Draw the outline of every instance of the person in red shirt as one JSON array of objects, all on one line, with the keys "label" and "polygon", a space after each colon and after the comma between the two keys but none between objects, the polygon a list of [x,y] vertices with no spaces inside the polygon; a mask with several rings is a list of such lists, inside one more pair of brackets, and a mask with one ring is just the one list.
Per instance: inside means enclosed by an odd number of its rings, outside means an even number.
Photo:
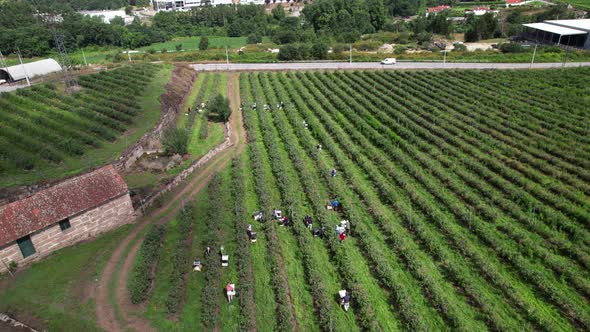
[{"label": "person in red shirt", "polygon": [[343,242],[345,238],[345,233],[340,233],[339,237],[341,242]]}]

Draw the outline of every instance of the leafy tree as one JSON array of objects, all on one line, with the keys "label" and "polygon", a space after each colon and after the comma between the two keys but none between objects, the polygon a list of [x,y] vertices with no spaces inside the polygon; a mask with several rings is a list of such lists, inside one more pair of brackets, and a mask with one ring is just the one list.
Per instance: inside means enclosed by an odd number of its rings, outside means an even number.
[{"label": "leafy tree", "polygon": [[215,114],[221,121],[226,122],[228,121],[231,114],[231,110],[228,99],[219,94],[213,98],[210,104],[210,113]]},{"label": "leafy tree", "polygon": [[209,45],[209,42],[208,37],[204,36],[203,35],[200,39],[199,44],[199,50],[203,51],[208,49]]},{"label": "leafy tree", "polygon": [[250,34],[247,39],[247,44],[254,44],[261,43],[262,41],[262,36],[255,34]]},{"label": "leafy tree", "polygon": [[286,17],[286,14],[282,5],[278,5],[271,11],[272,17],[276,20],[280,22],[281,21]]},{"label": "leafy tree", "polygon": [[132,14],[133,7],[131,6],[126,6],[125,9],[125,14],[131,16]]},{"label": "leafy tree", "polygon": [[315,59],[324,60],[328,58],[328,45],[323,42],[319,41],[315,43],[314,43],[311,49],[311,56]]},{"label": "leafy tree", "polygon": [[113,25],[125,26],[125,22],[123,18],[119,16],[116,16],[109,22]]},{"label": "leafy tree", "polygon": [[189,134],[185,129],[177,128],[169,128],[164,131],[162,143],[167,154],[180,154],[182,155],[187,153]]}]

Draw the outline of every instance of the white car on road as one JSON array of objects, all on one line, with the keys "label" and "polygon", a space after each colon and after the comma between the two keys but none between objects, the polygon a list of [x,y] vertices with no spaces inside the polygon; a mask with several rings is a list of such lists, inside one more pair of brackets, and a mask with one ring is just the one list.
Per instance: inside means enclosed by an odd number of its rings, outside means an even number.
[{"label": "white car on road", "polygon": [[382,66],[383,65],[391,65],[396,64],[396,59],[394,58],[386,58],[381,61]]}]

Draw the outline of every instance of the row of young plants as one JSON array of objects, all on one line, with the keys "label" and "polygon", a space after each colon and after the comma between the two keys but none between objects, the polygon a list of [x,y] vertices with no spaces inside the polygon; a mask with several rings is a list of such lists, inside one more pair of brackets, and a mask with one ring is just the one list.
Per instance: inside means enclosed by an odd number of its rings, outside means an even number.
[{"label": "row of young plants", "polygon": [[[538,76],[534,78],[527,77],[527,73],[510,74],[502,78],[496,73],[484,73],[487,77],[484,81],[481,72],[474,72],[470,75],[457,75],[458,73],[444,73],[451,76],[460,77],[462,81],[473,83],[480,81],[484,87],[488,87],[496,95],[503,95],[517,100],[526,105],[531,105],[535,108],[523,107],[518,111],[525,113],[528,119],[533,119],[557,132],[563,137],[573,137],[585,143],[590,143],[590,139],[586,137],[587,133],[588,118],[584,116],[584,102],[579,98],[585,95],[583,88],[574,86],[576,81],[583,81],[585,75],[577,71],[555,71],[549,70],[543,72],[542,76]],[[553,90],[545,85],[538,85],[538,81],[552,82],[564,77],[567,77],[568,83]],[[557,96],[551,96],[551,92],[556,92]]]},{"label": "row of young plants", "polygon": [[[564,275],[571,279],[578,288],[587,293],[588,289],[588,284],[585,280],[584,274],[580,275],[578,266],[573,266],[566,261],[547,252],[545,248],[537,244],[536,238],[530,238],[529,234],[521,232],[516,234],[515,240],[519,242],[524,248],[524,255],[532,251],[538,254],[545,262],[559,273]],[[431,185],[433,195],[438,197],[444,206],[450,206],[449,210],[453,212],[457,218],[462,218],[465,214],[462,209],[460,202],[452,199],[452,195],[445,193],[443,189],[436,190],[437,187],[443,187],[445,186],[433,183]],[[411,161],[402,155],[396,154],[392,146],[387,146],[387,151],[389,155],[393,154],[394,160],[402,161],[406,163],[406,168],[417,178],[419,182],[425,183],[433,182],[429,180],[425,176],[420,174],[420,168],[411,165]],[[373,133],[372,137],[376,139],[376,144],[387,145],[388,142],[377,133]],[[370,132],[371,128],[363,128],[359,131],[366,135]],[[473,218],[473,222],[478,225],[479,219],[476,214]],[[365,145],[363,148],[368,153],[371,148]],[[334,86],[328,89],[334,92]],[[494,231],[491,227],[488,231],[492,232]],[[386,160],[381,163],[387,164]],[[360,123],[358,120],[353,123]]]},{"label": "row of young plants", "polygon": [[[471,272],[471,268],[466,265],[463,257],[451,251],[448,247],[447,240],[440,237],[437,231],[428,230],[429,224],[421,222],[420,218],[416,216],[409,202],[402,202],[403,199],[395,198],[396,205],[395,209],[403,220],[399,220],[391,214],[391,210],[380,202],[380,198],[371,191],[372,184],[363,184],[366,180],[363,171],[357,172],[352,171],[360,160],[351,161],[346,157],[347,153],[339,152],[338,143],[332,141],[332,136],[319,129],[322,124],[317,121],[318,127],[312,124],[313,131],[336,159],[345,174],[346,179],[360,196],[382,231],[393,240],[394,250],[398,251],[403,259],[407,261],[408,268],[416,273],[418,279],[427,278],[428,282],[424,283],[425,294],[431,294],[427,289],[433,277],[427,276],[429,272],[438,268],[434,265],[430,265],[428,256],[420,253],[420,249],[410,240],[414,234],[419,237],[416,243],[424,243],[424,250],[430,253],[441,262],[440,266],[444,268],[475,301],[486,315],[486,319],[491,326],[503,330],[517,327],[521,329],[525,327],[526,323],[521,323],[522,319],[515,315],[512,309],[505,304],[502,297],[498,298],[494,289],[489,289],[485,280],[481,280]],[[307,131],[298,131],[308,150],[313,154],[314,145]],[[299,120],[290,116],[293,124],[297,124]],[[408,230],[400,227],[405,221]],[[310,119],[313,115],[305,114],[305,119]],[[415,319],[424,319],[423,315]],[[298,106],[300,110],[305,107]],[[347,187],[342,187],[345,191]]]},{"label": "row of young plants", "polygon": [[[384,179],[379,179],[372,184],[385,193],[382,198],[390,203],[401,217],[409,231],[413,233],[417,232],[421,236],[427,234],[420,239],[427,242],[429,250],[433,250],[434,240],[440,238],[438,231],[434,231],[429,234],[425,233],[431,224],[423,222],[423,216],[413,209],[409,199],[400,196],[392,186],[388,185],[388,181]],[[461,236],[455,236],[454,241],[461,245],[463,253],[467,252],[475,257],[484,269],[485,272],[491,274],[491,280],[502,280],[501,276],[507,273],[501,269],[497,269],[493,261],[491,262],[485,253],[479,252],[479,248],[471,245]],[[320,132],[318,133],[324,136],[324,143],[327,147],[336,146],[341,146],[345,147],[350,151],[349,155],[355,157],[354,162],[365,166],[364,169],[366,173],[371,175],[379,173],[378,169],[368,167],[366,159],[358,159],[358,156],[363,155],[359,151],[348,149],[354,145],[353,143],[340,141],[339,143],[329,142],[332,138],[326,135],[331,133],[333,137],[336,133],[329,130],[327,134]],[[321,123],[331,128],[335,128],[333,124],[323,115],[317,114],[321,116]],[[544,323],[553,321],[541,316],[538,320]],[[313,97],[302,94],[305,100],[313,100]],[[319,105],[311,105],[310,109],[322,109]],[[440,240],[439,245],[448,242],[444,238]],[[530,303],[529,297],[526,296],[518,300],[526,300]],[[514,293],[514,289],[508,288],[509,293]],[[537,307],[533,300],[533,306],[537,311]],[[306,119],[314,115],[307,114]],[[337,136],[343,136],[342,132]],[[446,223],[445,226],[453,226]],[[506,284],[506,278],[502,281]],[[457,228],[448,228],[454,230]]]},{"label": "row of young plants", "polygon": [[[522,95],[522,91],[504,85],[500,86],[490,80],[482,82],[481,86],[476,84],[477,80],[474,81],[470,75],[457,76],[445,73],[444,75],[440,75],[440,79],[458,82],[475,87],[474,93],[483,93],[487,98],[483,100],[489,104],[496,100],[499,94],[510,97],[509,100],[502,100],[506,113],[497,114],[510,121],[508,125],[518,125],[516,129],[525,129],[534,134],[538,141],[534,141],[535,145],[540,145],[554,153],[560,153],[562,157],[575,163],[584,161],[580,156],[564,153],[576,151],[586,156],[590,153],[583,148],[578,150],[570,143],[588,143],[587,130],[583,128],[583,123],[588,121],[564,111],[563,107],[544,100],[540,100],[538,96]],[[511,105],[510,100],[518,101],[520,106],[515,110]],[[570,96],[575,101],[580,101],[578,96]],[[518,78],[513,79],[518,83]]]},{"label": "row of young plants", "polygon": [[248,214],[245,207],[245,198],[246,194],[245,189],[244,169],[242,161],[238,155],[232,161],[232,194],[234,201],[234,209],[233,214],[236,224],[236,241],[237,245],[236,252],[236,258],[238,273],[238,278],[240,282],[240,295],[238,299],[240,307],[239,326],[241,331],[253,331],[257,329],[257,324],[255,318],[254,287],[254,278],[252,266],[253,260],[250,245],[250,240],[245,232],[240,230],[247,229],[248,221]]},{"label": "row of young plants", "polygon": [[[532,251],[558,272],[565,275],[572,280],[577,287],[586,292],[590,289],[588,283],[584,281],[584,276],[579,274],[579,266],[574,266],[564,259],[549,252],[542,246],[538,244],[539,239],[533,235],[529,234],[521,229],[516,230],[518,231],[510,232],[509,236],[513,237],[524,247],[523,250],[526,254]],[[404,168],[421,182],[433,181],[425,178],[421,171],[421,167],[416,165],[411,159],[400,153],[397,150],[386,138],[381,135],[382,130],[378,131],[368,126],[363,119],[358,118],[352,122],[360,125],[359,131],[373,140],[375,145],[379,147],[396,161],[400,161],[404,164]],[[467,210],[461,207],[457,200],[451,201],[449,193],[443,193],[443,190],[436,190],[437,184],[432,183],[433,195],[439,196],[446,206],[454,206],[450,210],[455,214],[457,218],[463,218]],[[356,142],[362,145],[365,152],[373,154],[380,151],[369,152],[373,147],[366,142],[362,142],[362,138]],[[337,91],[338,87],[330,86],[325,89],[332,91]],[[473,222],[477,223],[480,219],[476,214],[473,218]],[[350,99],[346,101],[349,106],[355,100]],[[388,164],[387,159],[380,162],[384,166]],[[342,111],[346,106],[341,104],[338,108]],[[332,93],[329,97],[334,99],[336,94]],[[459,197],[465,197],[465,193],[459,193]],[[353,111],[349,117],[355,117],[356,115]]]},{"label": "row of young plants", "polygon": [[[506,213],[510,214],[528,228],[540,234],[553,244],[545,243],[549,248],[566,251],[571,255],[577,256],[583,262],[587,262],[588,257],[579,247],[574,245],[565,237],[541,223],[531,223],[529,216],[510,200],[499,197],[493,188],[486,187],[485,183],[462,169],[455,168],[457,174],[461,175],[461,181],[455,174],[444,172],[444,169],[449,167],[448,163],[438,164],[439,160],[427,156],[417,150],[416,146],[407,143],[397,135],[399,134],[405,137],[410,137],[414,132],[399,126],[395,127],[395,133],[379,122],[374,128],[378,131],[387,135],[410,156],[432,172],[443,182],[474,208],[476,213],[480,213],[489,220],[500,220],[503,216],[499,210],[489,205],[481,199],[481,194],[489,197],[491,202],[498,206]],[[376,107],[369,103],[370,97],[358,102],[363,103],[365,108],[372,111],[375,115],[379,116],[381,104]],[[515,230],[512,223],[501,223],[499,227],[507,227],[507,234],[512,234],[520,238],[519,231]],[[354,85],[350,82],[340,85],[352,94]],[[358,113],[368,120],[374,116],[361,110]],[[481,193],[472,192],[473,186],[480,189]],[[390,119],[379,117],[387,123],[392,123]],[[339,80],[334,77],[334,81]],[[462,182],[464,178],[466,183]]]},{"label": "row of young plants", "polygon": [[[2,94],[1,100],[12,104],[14,109],[19,110],[21,114],[28,115],[32,117],[37,116],[41,119],[48,118],[61,122],[74,127],[81,127],[88,124],[87,128],[94,126],[105,129],[100,131],[96,130],[93,132],[108,134],[109,129],[105,128],[102,122],[108,125],[112,122],[114,127],[120,124],[113,120],[92,112],[79,114],[74,107],[62,108],[58,106],[54,106],[54,99],[45,99],[35,93],[31,93],[30,96],[23,96],[11,93]],[[39,114],[39,109],[43,110],[43,113]]]},{"label": "row of young plants", "polygon": [[[329,193],[321,186],[317,176],[309,172],[301,173],[309,169],[301,159],[291,161],[298,172],[302,187],[313,209],[315,220],[328,230],[324,241],[333,257],[344,285],[354,294],[354,305],[358,323],[360,327],[368,330],[397,329],[397,324],[388,308],[384,311],[376,307],[381,298],[371,297],[370,292],[367,288],[369,284],[373,287],[377,284],[371,275],[363,271],[363,262],[353,258],[360,255],[357,250],[350,241],[340,244],[336,236],[331,235],[330,229],[339,222],[338,215],[328,213],[324,205],[325,197],[332,197],[335,193]],[[265,142],[273,145],[269,151],[275,150],[275,153],[270,153],[271,159],[273,154],[278,156],[277,148],[281,141],[277,136],[269,112],[259,109],[258,114]],[[278,160],[272,163],[277,177],[285,172],[284,168],[285,162]],[[274,89],[267,84],[263,84],[259,90],[268,94]],[[277,105],[277,100],[266,97],[265,100],[272,105]],[[252,86],[260,87],[259,82],[252,82]],[[292,156],[295,151],[291,149],[288,153]],[[252,80],[259,75],[251,75]],[[282,141],[286,146],[289,142]],[[292,190],[292,186],[285,189]],[[322,196],[321,191],[325,192]]]},{"label": "row of young plants", "polygon": [[[131,95],[116,97],[114,91],[109,91],[108,95],[89,90],[84,90],[72,96],[57,92],[54,86],[48,85],[41,85],[26,89],[22,89],[16,92],[4,94],[0,98],[0,104],[6,106],[6,111],[2,113],[3,125],[2,135],[5,141],[18,146],[25,151],[30,151],[33,156],[27,159],[24,168],[29,169],[43,160],[55,163],[61,162],[68,156],[81,156],[87,148],[100,146],[103,140],[112,141],[131,123],[138,107],[134,97],[137,93]],[[154,69],[144,70],[145,75],[130,74],[136,79],[144,78],[134,89],[142,89],[149,81],[156,71],[157,66],[148,66]],[[91,75],[93,80],[100,80],[99,76],[110,81],[106,83],[110,88],[114,77],[101,75]],[[17,169],[23,158],[11,159]],[[119,69],[112,71],[124,76],[126,69]],[[128,84],[128,80],[121,80],[120,85]]]},{"label": "row of young plants", "polygon": [[128,288],[131,301],[135,304],[145,301],[150,296],[150,291],[154,276],[154,269],[158,264],[161,254],[161,248],[166,228],[162,225],[153,225],[147,232],[140,248],[128,281]]},{"label": "row of young plants", "polygon": [[[413,89],[411,95],[407,89],[402,89],[393,85],[389,82],[383,80],[384,87],[377,87],[377,89],[384,88],[382,89],[391,88],[384,91],[388,94],[401,99],[400,103],[405,104],[419,112],[423,112],[424,116],[431,124],[435,121],[437,129],[449,132],[443,138],[462,142],[461,148],[467,150],[473,151],[476,158],[480,161],[484,163],[494,171],[503,175],[511,182],[523,186],[526,191],[533,194],[540,199],[553,205],[581,223],[587,225],[590,220],[590,213],[585,209],[574,204],[570,201],[559,197],[548,191],[539,184],[527,178],[528,173],[521,173],[500,162],[497,158],[491,157],[495,153],[493,149],[483,144],[481,140],[467,135],[462,135],[465,131],[471,129],[458,120],[450,118],[447,113],[453,112],[450,107],[436,107],[433,105],[441,105],[435,100],[429,99],[425,102],[426,97],[414,97],[420,93]],[[450,120],[448,121],[440,121],[441,118]],[[445,113],[441,111],[440,108],[444,109]]]},{"label": "row of young plants", "polygon": [[[588,178],[588,172],[583,170],[586,166],[587,161],[583,156],[579,156],[580,148],[575,152],[567,151],[565,147],[557,146],[555,138],[550,138],[550,142],[546,145],[566,153],[560,157],[571,161],[570,156],[577,156],[572,162],[578,164],[573,166],[556,157],[539,155],[535,156],[528,153],[523,153],[527,146],[536,146],[541,139],[529,138],[530,135],[525,134],[520,137],[516,136],[508,139],[506,143],[517,142],[517,147],[508,146],[503,142],[494,145],[497,149],[504,147],[499,151],[510,157],[517,158],[518,161],[508,160],[516,169],[529,168],[521,171],[535,181],[541,183],[551,183],[549,189],[559,195],[563,195],[577,204],[586,204],[583,198],[585,193],[590,193],[590,186],[583,180]],[[493,128],[488,128],[484,126],[485,131],[490,132],[490,136],[495,136],[499,132]],[[493,112],[493,107],[488,107],[490,111],[482,110],[484,113],[480,114],[479,117],[487,116]],[[571,141],[567,143],[567,149],[576,149],[574,144]],[[561,181],[547,181],[545,175]],[[568,183],[566,188],[562,182]],[[583,159],[581,162],[578,157]],[[469,88],[468,83],[466,87]]]},{"label": "row of young plants", "polygon": [[[261,149],[259,145],[254,143],[256,130],[252,113],[244,109],[244,124],[248,133],[250,155],[252,164],[252,168],[256,184],[255,187],[263,214],[263,228],[266,234],[267,240],[266,242],[271,272],[271,285],[274,291],[276,303],[277,324],[276,329],[283,331],[292,331],[295,327],[294,307],[293,309],[290,299],[289,282],[286,278],[283,264],[284,260],[281,255],[282,250],[276,233],[275,224],[272,220],[273,212],[276,207],[276,202],[271,198],[269,180],[265,171]],[[257,103],[261,103],[255,92],[248,89],[254,95],[254,99]]]},{"label": "row of young plants", "polygon": [[[293,228],[300,241],[312,236],[301,221],[304,212],[301,205],[301,193],[307,191],[303,180],[298,180],[296,175],[292,170],[288,171],[286,166],[291,163],[286,155],[283,155],[280,151],[281,142],[276,131],[274,130],[272,120],[267,111],[259,107],[258,112],[261,133],[268,150],[273,172],[284,198],[284,203],[288,208],[289,214],[295,224]],[[356,261],[357,265],[353,267],[351,262],[345,266],[336,263],[337,272],[345,285],[352,284],[350,275],[354,275],[359,281],[366,276],[366,272],[356,267],[363,263],[351,257],[350,261]],[[377,323],[375,319],[362,321],[367,316],[373,318],[375,314],[370,304],[357,306],[357,323],[369,329],[376,329]],[[313,220],[316,227],[322,226],[326,227],[326,236],[331,237],[330,227],[332,223],[336,224],[336,215],[329,219],[324,215],[319,215],[309,195],[307,200],[313,209]],[[336,317],[334,313],[330,313],[329,308],[334,307],[328,297],[328,305],[317,303],[321,326],[325,322],[333,326],[333,321]],[[355,284],[353,288],[358,302],[364,304],[368,301],[369,296],[361,284]],[[250,75],[251,87],[256,92],[261,91],[267,93],[273,89],[266,85],[260,86],[256,75]],[[382,314],[381,325],[390,327],[395,326],[395,322],[388,318],[387,314]],[[268,95],[263,99],[257,98],[257,102],[260,106],[262,101],[267,102],[272,105],[278,104],[276,99],[271,99]],[[297,171],[301,166],[301,160],[296,160],[294,166]],[[333,248],[328,247],[330,253],[334,253]],[[324,295],[316,293],[314,296]],[[323,265],[330,263],[324,261]],[[352,267],[346,271],[346,267]],[[343,255],[339,258],[343,260]],[[325,298],[320,299],[325,302]]]},{"label": "row of young plants", "polygon": [[71,96],[60,94],[56,91],[47,87],[41,86],[37,86],[32,88],[34,92],[29,98],[43,104],[47,108],[51,108],[66,114],[71,117],[79,116],[79,121],[98,127],[105,128],[100,131],[93,131],[108,140],[112,140],[117,137],[116,131],[124,131],[126,126],[115,119],[112,110],[99,107],[90,107],[77,99]]},{"label": "row of young plants", "polygon": [[[328,291],[328,283],[334,282],[327,273],[326,263],[320,255],[312,236],[307,228],[301,223],[297,222],[297,216],[303,216],[304,212],[301,200],[296,197],[295,189],[291,188],[282,191],[284,205],[288,208],[288,212],[294,221],[292,228],[294,232],[299,247],[302,253],[302,259],[306,280],[309,285],[320,328],[324,330],[336,329],[341,330],[347,327],[343,324],[343,319],[338,319],[332,296]],[[256,145],[263,142],[257,143],[256,133],[260,133],[255,118],[255,112],[250,108],[253,101],[250,97],[248,79],[247,75],[240,75],[240,90],[242,94],[242,100],[245,104],[243,116],[247,132],[252,161],[258,169],[254,172],[257,177],[263,177],[258,181],[261,185],[257,191],[261,202],[270,200],[266,177],[261,152]],[[291,182],[280,181],[284,190],[287,184],[292,185]],[[271,209],[265,213],[272,213]]]},{"label": "row of young plants", "polygon": [[197,110],[200,109],[202,103],[204,102],[205,94],[207,90],[208,83],[211,75],[205,74],[197,95],[193,104],[190,108],[191,110],[188,116],[187,121],[185,127],[188,132],[192,132],[192,128],[194,124],[196,117],[198,113]]},{"label": "row of young plants", "polygon": [[[434,119],[430,117],[432,113],[436,114],[437,110],[430,108],[430,112],[426,112],[421,108],[414,105],[429,107],[420,101],[400,97],[391,93],[388,87],[371,85],[371,81],[352,76],[348,76],[362,86],[373,86],[379,94],[378,99],[385,105],[393,106],[398,112],[389,115],[394,117],[396,123],[402,122],[402,126],[411,127],[414,134],[406,138],[413,140],[417,140],[413,137],[418,134],[430,144],[433,144],[443,151],[451,155],[463,164],[465,168],[477,173],[500,190],[504,192],[507,197],[527,210],[533,208],[538,209],[544,215],[559,215],[563,217],[552,219],[552,222],[574,235],[574,239],[581,239],[585,242],[588,238],[586,230],[578,226],[564,215],[543,203],[548,201],[559,206],[558,200],[551,199],[552,195],[538,191],[540,196],[548,197],[540,202],[528,192],[527,188],[519,188],[513,182],[519,182],[523,180],[497,161],[474,149],[470,144],[463,141],[458,135],[448,132],[440,126],[433,124]],[[507,174],[506,178],[502,177]]]},{"label": "row of young plants", "polygon": [[178,224],[179,234],[178,240],[172,253],[172,270],[170,276],[170,286],[168,295],[166,301],[167,310],[170,315],[178,312],[182,305],[185,294],[187,275],[190,269],[190,259],[188,252],[191,247],[193,237],[194,213],[194,205],[188,204],[181,208]]},{"label": "row of young plants", "polygon": [[[578,165],[573,165],[561,159],[568,158],[561,155],[556,157],[534,147],[540,139],[533,136],[529,133],[521,134],[515,130],[507,129],[512,122],[496,118],[494,114],[503,114],[497,110],[502,106],[495,100],[493,105],[482,106],[480,102],[476,102],[476,106],[464,95],[449,89],[450,82],[433,82],[429,79],[418,81],[417,76],[405,75],[400,75],[414,90],[422,92],[428,98],[433,98],[432,87],[437,88],[437,95],[440,99],[440,103],[453,110],[455,114],[459,113],[462,124],[478,130],[486,141],[491,141],[487,144],[493,145],[492,153],[500,159],[503,155],[518,158],[518,163],[513,162],[514,165],[523,167],[522,163],[528,164],[533,168],[524,174],[531,175],[536,182],[543,181],[544,176],[535,170],[538,170],[549,176],[562,180],[572,187],[586,192],[590,192],[589,186],[578,178],[590,179],[590,172],[584,170]],[[565,188],[560,184],[560,193],[570,197],[575,197],[570,192],[572,188]],[[477,89],[466,84],[465,88],[471,92]],[[392,81],[391,77],[386,76],[389,82]],[[483,99],[483,92],[478,95]],[[397,79],[397,77],[393,77],[393,81]],[[584,168],[584,162],[580,165]]]},{"label": "row of young plants", "polygon": [[[553,180],[558,177],[550,178],[545,177],[547,176],[539,176],[538,172],[535,171],[535,169],[540,167],[534,167],[533,169],[529,169],[525,170],[521,167],[516,167],[515,169],[519,170],[522,174],[526,174],[530,177],[537,177],[532,179],[541,184],[545,190],[553,191],[561,199],[566,199],[577,205],[579,209],[588,209],[588,204],[586,203],[586,199],[583,193],[573,192],[564,187],[561,182]],[[578,179],[572,179],[571,180],[581,184],[579,188],[586,186],[582,180]],[[551,183],[548,185],[546,184]]]},{"label": "row of young plants", "polygon": [[202,300],[202,322],[207,331],[214,331],[220,324],[219,311],[224,294],[220,288],[219,282],[221,279],[222,273],[219,261],[219,252],[215,251],[221,246],[220,232],[221,226],[221,217],[219,212],[223,210],[224,205],[222,193],[222,178],[219,174],[215,174],[208,184],[209,206],[208,218],[205,220],[206,228],[205,236],[209,247],[212,248],[212,253],[205,256],[203,260],[205,285],[203,289]]},{"label": "row of young plants", "polygon": [[[202,117],[201,125],[199,131],[199,137],[202,141],[207,138],[209,134],[209,108],[212,106],[209,104],[207,108],[205,108],[203,112]],[[209,102],[211,99],[215,95],[219,88],[221,78],[221,74],[216,74],[212,85],[212,89],[209,94]]]},{"label": "row of young plants", "polygon": [[[414,199],[418,199],[419,197],[420,196],[416,196],[415,198],[414,196]],[[429,214],[431,214],[435,211],[429,211]],[[425,202],[427,201],[423,202],[426,204],[424,206],[427,207],[429,206],[427,205],[426,205],[427,203]],[[438,217],[442,217],[443,219],[446,218],[442,215]],[[563,296],[562,299],[563,301]]]},{"label": "row of young plants", "polygon": [[[302,160],[308,159],[304,154],[304,150],[297,145],[298,139],[291,132],[295,127],[295,131],[300,137],[300,141],[308,151],[311,158],[315,160],[316,166],[324,176],[324,183],[330,187],[330,191],[336,193],[342,201],[355,206],[353,216],[352,207],[345,208],[345,214],[351,219],[354,235],[363,250],[364,254],[374,266],[374,273],[382,286],[391,291],[396,308],[399,312],[407,327],[413,330],[441,329],[445,326],[440,317],[433,308],[428,306],[426,298],[421,294],[420,286],[404,268],[403,262],[399,262],[390,250],[384,246],[382,237],[372,225],[371,219],[358,200],[354,195],[349,193],[350,189],[342,185],[340,176],[332,179],[327,171],[334,162],[327,162],[324,153],[318,153],[309,131],[300,125],[303,119],[297,117],[291,105],[287,104],[285,113],[291,118],[292,126],[281,112],[273,112],[277,129],[294,163],[306,164]],[[305,107],[300,99],[291,98],[285,93],[285,88],[276,81],[274,76],[264,78],[270,83],[264,85],[268,87],[272,86],[279,97],[283,100],[296,100],[298,107]],[[304,172],[303,167],[299,170]]]},{"label": "row of young plants", "polygon": [[0,115],[11,118],[15,120],[27,122],[30,126],[35,126],[34,130],[43,130],[39,127],[42,123],[46,130],[57,135],[64,137],[68,137],[77,141],[82,144],[94,147],[100,147],[100,140],[96,137],[75,128],[67,127],[56,121],[38,114],[31,115],[10,103],[3,103],[1,98],[0,100],[0,106],[9,111],[3,112]]},{"label": "row of young plants", "polygon": [[[513,87],[522,83],[521,77],[513,77],[511,86],[499,86],[490,79],[481,82],[481,86],[479,86],[472,92],[477,93],[483,92],[481,102],[485,105],[489,105],[496,101],[508,112],[504,113],[493,114],[497,117],[514,120],[505,124],[518,132],[531,131],[541,142],[546,141],[552,145],[561,140],[568,140],[575,136],[580,129],[575,123],[564,121],[563,115],[557,116],[561,111],[561,107],[545,101],[538,100],[538,97],[532,97],[530,94],[524,95]],[[466,85],[471,85],[478,81],[472,79],[471,75],[463,75],[457,76],[453,73],[440,75],[440,79],[449,80],[458,80]],[[543,148],[551,148],[551,146],[543,146]],[[557,149],[553,153],[560,153]],[[518,112],[513,112],[513,110],[518,110]]]},{"label": "row of young plants", "polygon": [[[414,260],[418,257],[414,256],[412,262],[413,264],[424,265],[418,270],[423,271],[430,271],[430,275],[427,279],[430,285],[429,290],[435,304],[439,308],[450,324],[456,328],[464,330],[470,330],[474,328],[482,328],[481,324],[476,317],[478,315],[467,304],[465,300],[455,295],[452,287],[442,281],[442,277],[432,264],[429,269],[424,266],[427,265],[428,259],[423,259]],[[316,112],[322,109],[321,101],[315,101],[319,96],[316,94],[311,94],[303,89],[304,86],[310,90],[315,90],[311,83],[296,80],[292,81],[296,91],[307,101],[309,108]],[[343,132],[339,132],[336,124],[330,121],[325,112],[321,118],[321,123],[325,126],[330,126],[329,134],[339,136],[339,140],[343,138]],[[367,161],[362,158],[358,151],[350,152],[354,157],[355,162],[360,163],[365,162],[366,167],[368,165]],[[347,147],[352,146],[350,142],[333,143],[340,146],[346,145]],[[368,166],[364,171],[374,173],[376,169],[370,169]],[[324,141],[329,150],[333,144]],[[314,115],[308,114],[305,118],[311,117]],[[424,278],[424,276],[417,275],[420,278]],[[352,148],[352,151],[357,149]]]}]

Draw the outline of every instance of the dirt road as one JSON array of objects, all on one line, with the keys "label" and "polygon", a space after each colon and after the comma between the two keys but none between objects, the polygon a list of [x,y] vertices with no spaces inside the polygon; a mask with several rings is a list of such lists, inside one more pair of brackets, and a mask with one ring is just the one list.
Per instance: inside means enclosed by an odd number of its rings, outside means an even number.
[{"label": "dirt road", "polygon": [[[196,171],[189,183],[181,190],[177,192],[161,207],[147,216],[140,219],[133,230],[117,247],[107,262],[98,282],[93,291],[93,297],[96,303],[96,315],[98,326],[107,331],[124,331],[131,329],[138,331],[152,331],[153,329],[148,322],[141,317],[141,306],[132,304],[128,296],[127,281],[130,272],[136,255],[142,243],[143,234],[134,244],[128,252],[124,251],[145,227],[154,223],[165,223],[171,220],[181,207],[181,202],[190,200],[205,186],[215,173],[223,169],[231,160],[233,156],[243,151],[246,141],[241,112],[239,110],[239,98],[236,105],[235,87],[237,75],[233,74],[228,81],[228,96],[231,102],[232,112],[229,122],[231,129],[230,137],[231,147],[222,151],[208,162],[201,169]],[[114,282],[115,287],[114,304],[109,298],[109,285]]]}]

